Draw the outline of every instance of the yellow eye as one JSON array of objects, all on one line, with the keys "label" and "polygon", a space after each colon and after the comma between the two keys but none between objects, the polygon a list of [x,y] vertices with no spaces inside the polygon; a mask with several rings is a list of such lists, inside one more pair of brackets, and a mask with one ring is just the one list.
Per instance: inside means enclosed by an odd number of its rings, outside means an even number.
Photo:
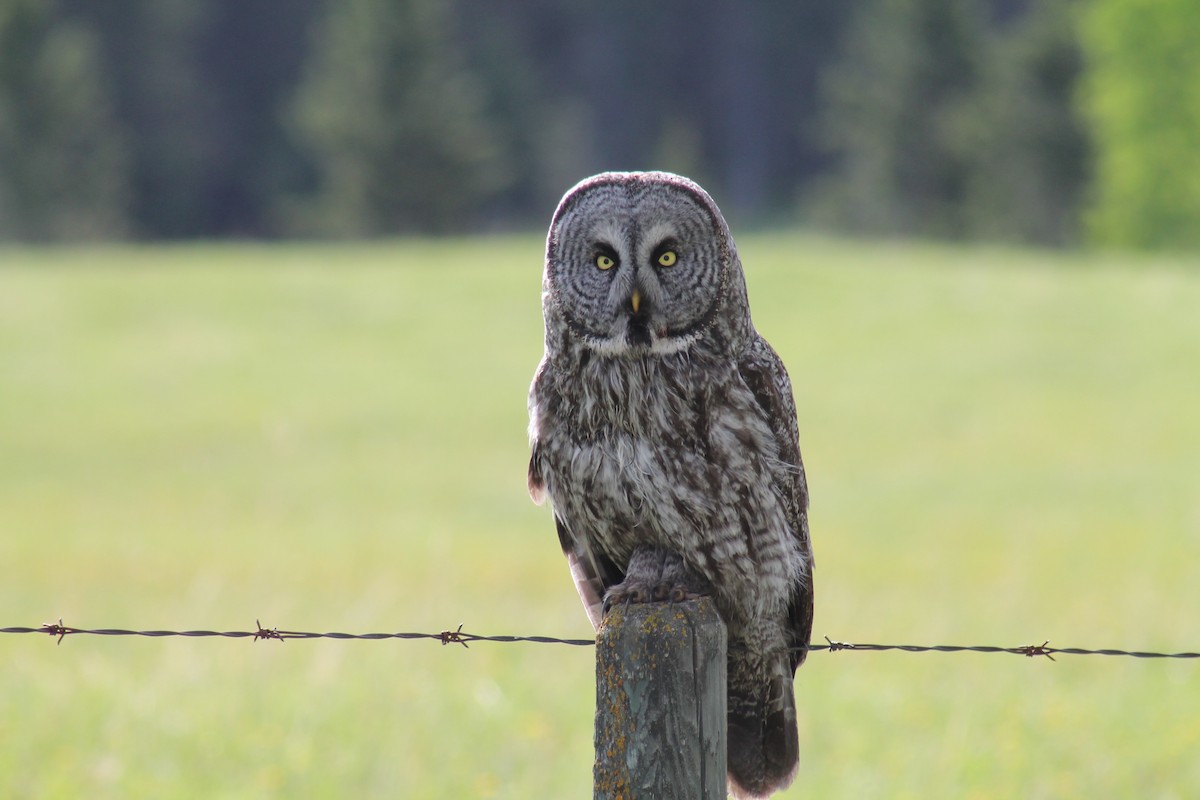
[{"label": "yellow eye", "polygon": [[666,267],[670,267],[676,264],[677,260],[677,255],[675,251],[671,250],[667,250],[660,254],[657,259],[657,263],[661,266]]},{"label": "yellow eye", "polygon": [[598,268],[602,270],[608,270],[615,266],[615,262],[613,258],[607,255],[602,254],[597,256],[595,263]]}]

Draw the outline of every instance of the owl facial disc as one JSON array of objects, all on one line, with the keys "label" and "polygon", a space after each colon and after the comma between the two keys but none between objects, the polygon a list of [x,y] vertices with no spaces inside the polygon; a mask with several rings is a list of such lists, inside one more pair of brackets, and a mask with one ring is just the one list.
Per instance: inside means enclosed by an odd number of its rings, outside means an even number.
[{"label": "owl facial disc", "polygon": [[688,180],[660,173],[608,173],[583,182],[565,196],[554,216],[548,238],[543,290],[549,329],[557,318],[574,339],[592,352],[610,356],[642,357],[678,353],[690,347],[709,330],[720,313],[741,320],[744,310],[741,292],[732,306],[726,293],[738,262],[726,226],[708,195]]}]

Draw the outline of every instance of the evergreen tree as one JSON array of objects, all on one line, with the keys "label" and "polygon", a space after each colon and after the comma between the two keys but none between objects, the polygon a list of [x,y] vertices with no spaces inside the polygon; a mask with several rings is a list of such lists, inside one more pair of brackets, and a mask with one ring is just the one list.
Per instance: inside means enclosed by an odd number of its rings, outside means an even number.
[{"label": "evergreen tree", "polygon": [[273,197],[283,189],[303,184],[305,164],[285,139],[283,105],[298,82],[307,45],[307,27],[323,0],[239,0],[235,3],[197,3],[192,0],[123,0],[119,3],[88,0],[58,0],[66,18],[97,32],[108,69],[115,78],[117,109],[130,146],[132,208],[143,236],[158,238],[268,235],[275,232],[270,214]]},{"label": "evergreen tree", "polygon": [[1084,13],[1084,45],[1088,67],[1083,103],[1094,130],[1096,149],[1096,175],[1093,207],[1087,221],[1090,237],[1098,243],[1150,247],[1200,247],[1200,44],[1200,18],[1194,0],[1094,0]]},{"label": "evergreen tree", "polygon": [[106,86],[95,39],[85,27],[57,19],[52,6],[39,0],[10,0],[0,6],[0,236],[32,240],[116,239],[128,234],[126,152]]},{"label": "evergreen tree", "polygon": [[[696,178],[719,198],[727,214],[759,219],[794,203],[797,187],[825,166],[813,121],[819,105],[818,75],[836,50],[852,4],[761,0],[751,6],[671,0],[649,3],[619,0],[598,4],[568,4],[546,0],[526,0],[519,4],[486,4],[485,16],[502,13],[509,16],[528,60],[515,61],[530,73],[543,101],[541,113],[507,119],[526,132],[525,140],[536,143],[531,161],[521,163],[517,176],[537,175],[539,184],[554,188],[541,196],[539,218],[575,179],[602,169],[670,169]],[[496,62],[496,73],[509,68]],[[489,41],[496,26],[488,23]]]},{"label": "evergreen tree", "polygon": [[967,231],[977,237],[1064,245],[1077,239],[1083,192],[1088,178],[1089,142],[1085,123],[1075,108],[1074,98],[1084,68],[1071,0],[1042,0],[994,37],[987,50],[986,67],[978,90],[968,103],[962,118],[961,154],[970,168],[965,200]]},{"label": "evergreen tree", "polygon": [[445,231],[469,227],[487,197],[500,187],[499,152],[486,115],[482,93],[457,49],[449,6],[442,0],[349,0],[330,4],[319,32],[310,68],[297,100],[297,122],[318,174],[319,190],[297,222],[300,228],[344,235],[374,235],[405,231]]},{"label": "evergreen tree", "polygon": [[968,190],[968,167],[960,141],[964,105],[979,83],[984,27],[980,3],[957,0],[876,0],[853,22],[843,56],[827,77],[825,133],[836,162],[831,178],[821,184],[813,210],[818,219],[852,230],[875,233],[960,236],[967,230],[962,206]]},{"label": "evergreen tree", "polygon": [[564,95],[562,83],[547,67],[556,60],[552,47],[561,44],[560,18],[563,10],[556,0],[524,0],[520,3],[470,3],[460,21],[464,57],[484,96],[484,114],[490,122],[491,139],[499,154],[492,164],[504,171],[496,176],[503,189],[490,195],[482,213],[487,226],[527,225],[532,220],[541,224],[565,189],[583,174],[576,162],[579,138],[573,124],[570,98]]}]

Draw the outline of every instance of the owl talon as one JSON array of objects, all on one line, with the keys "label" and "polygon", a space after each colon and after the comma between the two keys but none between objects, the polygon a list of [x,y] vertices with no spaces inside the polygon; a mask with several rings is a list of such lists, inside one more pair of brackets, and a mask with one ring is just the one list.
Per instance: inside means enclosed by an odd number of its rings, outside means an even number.
[{"label": "owl talon", "polygon": [[651,601],[652,593],[642,584],[630,586],[624,583],[615,586],[606,593],[604,600],[604,613],[606,614],[616,605],[644,604]]},{"label": "owl talon", "polygon": [[677,583],[660,581],[651,587],[641,583],[630,586],[627,582],[613,587],[605,596],[603,604],[603,612],[606,616],[613,607],[662,602],[681,603],[697,599],[711,594],[710,588],[702,581],[697,581],[698,585],[681,582]]},{"label": "owl talon", "polygon": [[604,614],[608,613],[613,606],[656,602],[681,603],[711,594],[713,588],[707,579],[688,568],[682,559],[677,553],[660,548],[642,547],[637,550],[631,558],[626,573],[625,580],[609,589],[604,598]]}]

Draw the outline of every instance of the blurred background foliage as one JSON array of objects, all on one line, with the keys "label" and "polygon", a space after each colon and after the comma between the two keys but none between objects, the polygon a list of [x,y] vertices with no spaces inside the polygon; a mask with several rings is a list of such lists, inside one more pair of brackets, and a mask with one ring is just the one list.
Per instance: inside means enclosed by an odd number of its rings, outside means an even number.
[{"label": "blurred background foliage", "polygon": [[862,234],[1140,247],[1195,247],[1200,236],[1200,20],[1190,0],[866,0],[840,3],[774,0],[751,4],[665,0],[658,3],[452,0],[247,0],[201,4],[184,0],[7,0],[0,8],[0,239],[35,241],[116,239],[337,237],[539,228],[564,190],[583,176],[605,169],[666,168],[698,178],[739,224],[797,224]]}]

